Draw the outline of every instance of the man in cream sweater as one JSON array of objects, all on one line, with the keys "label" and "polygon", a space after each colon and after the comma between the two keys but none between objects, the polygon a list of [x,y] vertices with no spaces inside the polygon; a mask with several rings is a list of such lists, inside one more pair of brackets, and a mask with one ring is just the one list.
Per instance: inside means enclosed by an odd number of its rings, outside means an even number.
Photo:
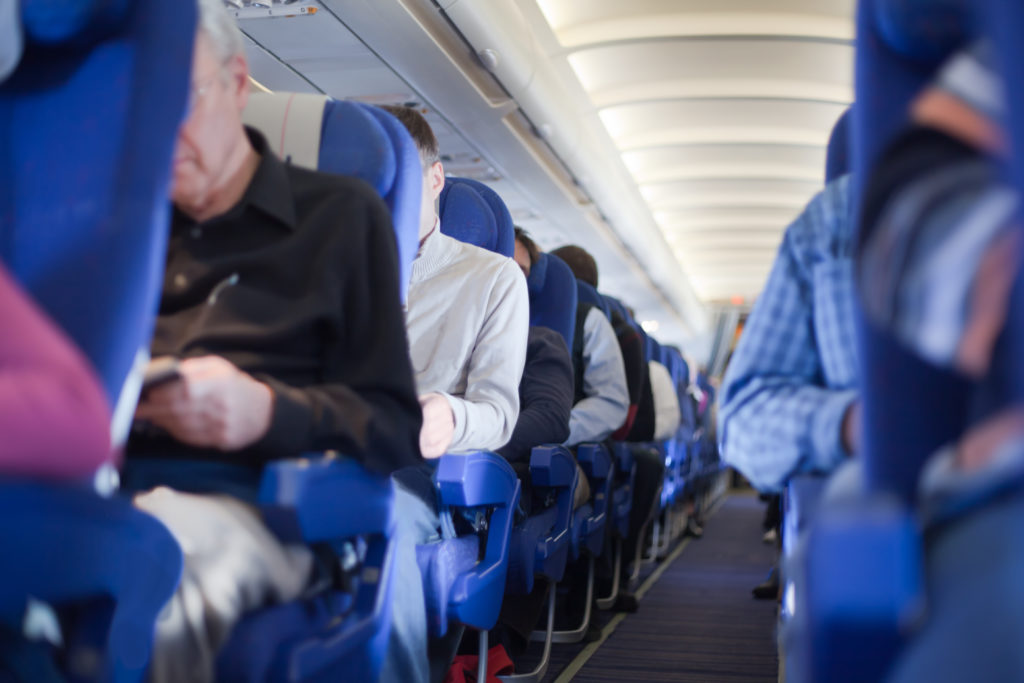
[{"label": "man in cream sweater", "polygon": [[[513,260],[442,234],[436,205],[445,182],[436,136],[418,111],[405,107],[384,107],[407,127],[418,147],[424,172],[420,225],[420,249],[414,261],[406,309],[406,325],[416,387],[424,415],[419,447],[426,460],[477,450],[497,450],[510,440],[519,415],[519,386],[525,362],[529,324],[529,302],[525,278]],[[436,495],[431,478],[430,466],[406,468],[395,475],[396,481],[436,512]],[[418,511],[398,510],[396,514],[403,543],[427,544],[438,537],[439,523],[424,525]],[[442,681],[456,650],[463,630],[452,628],[442,642],[430,642],[429,673],[431,681]],[[383,680],[396,680],[399,669],[386,664]]]},{"label": "man in cream sweater", "polygon": [[420,248],[413,265],[405,318],[416,383],[424,415],[420,444],[425,459],[474,450],[496,450],[509,441],[519,413],[518,387],[525,361],[529,319],[529,304],[525,279],[513,260],[442,234],[436,207],[445,179],[435,135],[418,111],[404,107],[388,107],[411,132],[419,150],[424,169],[424,196],[421,210]]}]

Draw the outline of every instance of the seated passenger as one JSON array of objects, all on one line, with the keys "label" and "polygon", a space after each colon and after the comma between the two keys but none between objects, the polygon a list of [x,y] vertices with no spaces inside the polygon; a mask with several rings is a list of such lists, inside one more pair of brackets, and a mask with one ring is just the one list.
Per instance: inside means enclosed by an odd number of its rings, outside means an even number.
[{"label": "seated passenger", "polygon": [[[417,146],[423,166],[423,189],[420,230],[420,249],[414,261],[406,308],[406,326],[423,420],[419,441],[423,457],[430,459],[477,450],[497,450],[510,440],[519,414],[519,385],[525,362],[529,322],[528,294],[524,278],[510,259],[442,234],[436,206],[445,182],[436,136],[420,113],[408,107],[384,107],[406,126]],[[437,503],[431,468],[426,466],[407,468],[394,476],[400,488],[416,494],[418,502],[415,524],[399,515],[399,533],[416,545],[438,539]],[[442,680],[461,640],[462,629],[452,627],[442,641],[430,643],[430,680]],[[385,663],[383,680],[426,681],[426,671],[413,676],[394,668],[390,657]]]},{"label": "seated passenger", "polygon": [[[576,370],[575,403],[572,414],[571,433],[566,445],[605,440],[626,423],[630,416],[630,395],[622,348],[611,324],[600,309],[583,305],[578,308],[573,354],[574,366]],[[623,546],[625,563],[633,560],[642,541],[641,534],[655,514],[664,478],[664,460],[657,451],[643,447],[632,448],[636,467],[633,502],[630,516],[629,535]],[[577,279],[598,288],[598,269],[594,258],[580,246],[568,245],[551,252],[567,263]],[[640,418],[643,411],[649,414],[653,438],[654,406],[646,365],[640,357],[640,367],[644,380],[639,395],[638,411],[632,412],[635,418]],[[636,598],[627,591],[629,571],[621,573],[622,586],[615,609],[632,612],[638,608]],[[645,395],[652,400],[649,406],[644,406]]]},{"label": "seated passenger", "polygon": [[[573,353],[576,372],[576,396],[570,422],[570,436],[565,445],[573,446],[586,442],[600,442],[607,438],[624,424],[629,414],[629,395],[624,362],[615,332],[609,320],[599,308],[581,305],[578,309],[576,330]],[[597,266],[591,255],[578,246],[565,246],[551,252],[568,264],[578,279],[597,288]]]},{"label": "seated passenger", "polygon": [[[182,546],[186,560],[180,586],[159,620],[151,673],[155,681],[212,681],[218,652],[245,611],[296,598],[308,587],[314,562],[309,547],[281,543],[263,524],[254,502],[263,467],[274,460],[332,448],[383,474],[419,461],[417,438],[421,422],[402,320],[395,238],[386,207],[368,186],[354,179],[302,170],[276,158],[260,133],[242,126],[240,116],[248,95],[248,73],[241,34],[220,0],[200,0],[189,109],[175,149],[172,192],[174,205],[164,285],[152,348],[153,355],[182,358],[177,379],[147,391],[136,411],[139,427],[129,442],[124,482],[135,490],[159,487],[136,497],[136,505],[165,523]],[[410,613],[397,595],[390,656],[410,668],[425,657],[425,619],[422,611]],[[402,591],[409,571],[418,576],[414,552],[398,555],[396,591]]]},{"label": "seated passenger", "polygon": [[384,107],[406,125],[418,147],[424,169],[424,192],[421,214],[420,249],[414,262],[406,312],[406,322],[415,377],[424,418],[420,441],[424,458],[436,458],[448,453],[498,449],[510,440],[519,412],[518,387],[525,361],[529,315],[528,297],[525,282],[511,259],[442,234],[436,206],[445,182],[437,140],[425,119],[416,110],[406,107]]},{"label": "seated passenger", "polygon": [[102,465],[113,459],[109,408],[103,391],[86,360],[73,344],[35,305],[1,265],[0,268],[0,317],[6,330],[17,332],[0,335],[0,434],[0,474],[67,479],[89,477]]},{"label": "seated passenger", "polygon": [[780,491],[793,474],[812,471],[829,472],[856,451],[858,434],[856,428],[858,363],[855,349],[852,265],[854,234],[849,175],[832,181],[787,229],[770,276],[751,313],[725,374],[718,419],[722,459],[746,476],[755,488],[769,492]]},{"label": "seated passenger", "polygon": [[[569,436],[569,427],[574,395],[574,378],[572,362],[563,337],[549,328],[536,326],[529,328],[526,363],[519,389],[521,410],[510,441],[497,452],[511,462],[525,484],[522,496],[524,510],[529,513],[529,461],[532,448],[539,445],[564,443]],[[537,246],[523,230],[517,227],[515,231],[515,246],[514,259],[527,278],[540,255]],[[574,509],[579,507],[590,497],[589,484],[578,463],[579,479],[574,498]]]}]

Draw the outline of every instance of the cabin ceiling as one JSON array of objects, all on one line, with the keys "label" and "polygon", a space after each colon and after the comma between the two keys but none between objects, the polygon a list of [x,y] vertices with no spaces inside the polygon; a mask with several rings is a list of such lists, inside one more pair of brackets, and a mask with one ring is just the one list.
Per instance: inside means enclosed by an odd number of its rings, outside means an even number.
[{"label": "cabin ceiling", "polygon": [[823,184],[826,146],[831,127],[852,100],[854,0],[535,0],[558,40],[561,52],[549,56],[568,60],[699,298],[708,303],[750,303],[760,294],[785,228]]}]

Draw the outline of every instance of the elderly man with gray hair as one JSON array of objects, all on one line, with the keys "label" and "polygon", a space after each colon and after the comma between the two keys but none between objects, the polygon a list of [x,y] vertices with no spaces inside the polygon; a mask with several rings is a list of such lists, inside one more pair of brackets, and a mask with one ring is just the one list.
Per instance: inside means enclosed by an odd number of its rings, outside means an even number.
[{"label": "elderly man with gray hair", "polygon": [[[179,542],[186,558],[181,584],[158,621],[151,676],[156,681],[213,681],[217,654],[245,612],[300,597],[317,577],[319,564],[306,546],[284,544],[264,526],[255,502],[263,467],[273,460],[333,449],[360,460],[369,469],[385,474],[420,461],[418,441],[421,420],[404,329],[395,240],[387,209],[370,187],[357,180],[298,169],[276,158],[259,132],[243,127],[240,116],[248,97],[248,70],[240,33],[220,0],[200,0],[200,23],[192,67],[191,97],[174,155],[172,198],[174,205],[163,291],[152,346],[153,356],[166,367],[176,358],[177,371],[142,395],[126,456],[124,488],[139,492],[135,504],[164,522]],[[389,655],[405,680],[422,680],[426,665],[426,619],[417,582],[399,581],[405,599],[398,599]],[[416,572],[414,547],[396,554],[396,573]],[[419,501],[405,501],[398,493],[402,516],[430,513]]]}]

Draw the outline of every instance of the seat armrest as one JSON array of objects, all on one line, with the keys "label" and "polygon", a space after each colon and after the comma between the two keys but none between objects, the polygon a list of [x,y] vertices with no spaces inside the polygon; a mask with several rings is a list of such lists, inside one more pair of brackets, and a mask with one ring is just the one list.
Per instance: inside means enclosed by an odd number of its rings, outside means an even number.
[{"label": "seat armrest", "polygon": [[531,453],[530,466],[531,481],[535,486],[552,487],[567,487],[572,485],[576,475],[575,462],[570,452],[566,447],[557,445],[547,445],[533,448]]},{"label": "seat armrest", "polygon": [[622,442],[612,442],[612,453],[616,470],[619,474],[628,474],[633,471],[634,457],[632,451],[626,443]]},{"label": "seat armrest", "polygon": [[259,496],[260,506],[266,523],[283,541],[299,543],[311,543],[335,540],[370,534],[389,535],[393,524],[392,514],[394,494],[390,478],[371,473],[355,460],[328,454],[299,459],[274,462],[264,469]]},{"label": "seat armrest", "polygon": [[113,600],[114,609],[104,633],[99,634],[106,642],[96,644],[102,649],[113,680],[139,680],[147,663],[158,613],[176,589],[182,570],[182,552],[169,530],[157,520],[135,508],[126,497],[102,498],[87,486],[36,482],[6,478],[0,480],[0,542],[6,558],[0,590],[0,621],[17,632],[20,628],[28,596],[56,606],[105,596]]},{"label": "seat armrest", "polygon": [[457,577],[452,586],[449,601],[458,622],[481,629],[491,629],[496,622],[502,599],[507,572],[510,541],[514,513],[519,501],[521,483],[509,463],[496,454],[479,451],[464,455],[446,455],[441,458],[436,476],[442,509],[454,507],[495,507],[490,517],[483,559],[471,570]]},{"label": "seat armrest", "polygon": [[577,452],[577,459],[581,467],[590,479],[602,480],[608,478],[611,473],[612,461],[609,452],[602,444],[590,443],[578,445]]},{"label": "seat armrest", "polygon": [[438,486],[441,505],[449,507],[478,507],[491,506],[504,507],[509,505],[514,492],[518,490],[519,482],[513,469],[505,460],[495,454],[481,451],[476,451],[463,455],[446,455],[440,458],[438,469],[435,479]]},{"label": "seat armrest", "polygon": [[578,474],[575,463],[570,451],[565,446],[536,446],[531,453],[530,469],[533,486],[561,489],[557,492],[556,503],[558,510],[557,522],[555,528],[568,530],[570,527]]}]

